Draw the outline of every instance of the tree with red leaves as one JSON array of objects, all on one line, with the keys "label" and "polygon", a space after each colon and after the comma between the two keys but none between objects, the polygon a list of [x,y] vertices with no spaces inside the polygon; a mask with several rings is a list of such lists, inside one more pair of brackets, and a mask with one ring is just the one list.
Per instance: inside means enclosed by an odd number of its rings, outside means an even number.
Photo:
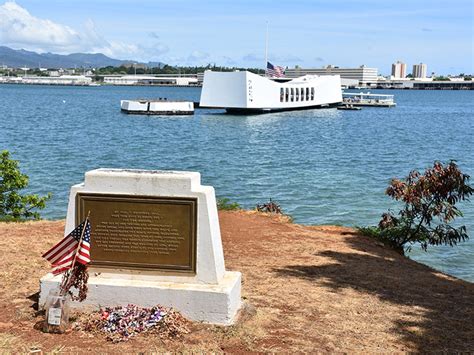
[{"label": "tree with red leaves", "polygon": [[474,190],[468,183],[470,177],[460,171],[454,160],[445,165],[439,162],[435,162],[432,168],[428,168],[423,175],[415,170],[411,172],[406,179],[393,179],[386,191],[387,195],[396,200],[404,203],[404,208],[398,212],[397,216],[390,212],[384,213],[378,227],[378,236],[402,254],[414,244],[419,242],[423,250],[427,250],[428,245],[448,245],[453,246],[468,239],[467,231],[465,226],[455,228],[448,224],[457,217],[462,216],[462,212],[456,207],[456,203],[469,200],[469,196],[473,194]]}]

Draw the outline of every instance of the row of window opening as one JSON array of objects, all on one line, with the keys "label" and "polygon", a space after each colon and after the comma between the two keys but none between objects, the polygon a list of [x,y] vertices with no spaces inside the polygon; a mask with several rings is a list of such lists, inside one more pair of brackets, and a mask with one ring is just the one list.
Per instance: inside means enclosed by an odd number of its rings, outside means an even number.
[{"label": "row of window opening", "polygon": [[315,96],[315,91],[314,87],[310,87],[312,88],[280,88],[280,102],[287,102],[310,101],[314,100]]}]

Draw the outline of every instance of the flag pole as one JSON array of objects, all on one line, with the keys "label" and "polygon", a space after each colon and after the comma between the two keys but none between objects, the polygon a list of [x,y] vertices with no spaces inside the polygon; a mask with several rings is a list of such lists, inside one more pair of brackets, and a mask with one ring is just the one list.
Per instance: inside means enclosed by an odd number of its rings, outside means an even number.
[{"label": "flag pole", "polygon": [[89,218],[90,214],[90,211],[88,211],[88,213],[84,222],[85,222],[83,227],[79,241],[78,246],[75,253],[72,264],[71,265],[71,269],[74,268],[77,257],[77,255],[81,247],[83,237],[87,226],[87,222]]},{"label": "flag pole", "polygon": [[[77,254],[78,254],[81,247],[83,237],[84,237],[85,230],[87,226],[87,222],[89,218],[90,214],[90,210],[89,210],[85,220],[84,221],[84,225],[81,232],[80,238],[78,242],[78,245],[75,252],[73,260],[71,266],[70,270],[72,271],[75,265],[76,260],[77,258]],[[69,280],[72,275],[73,274],[69,274],[66,279],[64,285],[66,286],[69,282]]]},{"label": "flag pole", "polygon": [[265,73],[265,77],[267,76],[267,72],[268,58],[268,19],[266,22],[266,29],[265,46],[265,67],[264,65]]}]

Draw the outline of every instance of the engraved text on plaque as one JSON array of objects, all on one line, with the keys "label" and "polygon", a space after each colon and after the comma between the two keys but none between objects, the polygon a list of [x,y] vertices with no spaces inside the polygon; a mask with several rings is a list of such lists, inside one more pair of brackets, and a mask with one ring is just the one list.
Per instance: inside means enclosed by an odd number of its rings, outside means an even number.
[{"label": "engraved text on plaque", "polygon": [[196,240],[197,200],[192,198],[139,197],[128,195],[96,194],[78,193],[76,199],[76,223],[82,221],[90,210],[91,232],[91,255],[92,265],[125,268],[137,268],[196,273]]}]

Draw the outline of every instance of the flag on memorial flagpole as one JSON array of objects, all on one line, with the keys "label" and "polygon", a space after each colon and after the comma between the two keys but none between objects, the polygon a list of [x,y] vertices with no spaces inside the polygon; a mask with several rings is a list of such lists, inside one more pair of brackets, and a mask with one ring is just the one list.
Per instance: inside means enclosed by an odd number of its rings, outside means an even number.
[{"label": "flag on memorial flagpole", "polygon": [[272,77],[284,77],[285,68],[271,64],[270,62],[267,62],[266,75]]},{"label": "flag on memorial flagpole", "polygon": [[57,275],[72,268],[77,263],[87,265],[90,261],[90,249],[91,225],[88,217],[70,233],[57,244],[41,256],[51,262],[53,268],[51,272],[55,275]]}]

